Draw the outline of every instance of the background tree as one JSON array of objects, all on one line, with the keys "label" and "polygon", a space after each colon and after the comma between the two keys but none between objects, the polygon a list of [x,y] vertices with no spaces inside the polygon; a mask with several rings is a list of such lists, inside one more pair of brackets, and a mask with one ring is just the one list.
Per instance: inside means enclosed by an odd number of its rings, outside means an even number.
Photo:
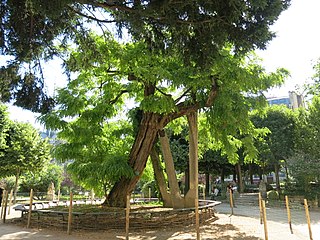
[{"label": "background tree", "polygon": [[9,176],[16,175],[16,180],[14,192],[16,197],[16,193],[18,185],[18,180],[21,174],[28,171],[35,172],[40,171],[43,167],[50,159],[50,147],[46,140],[42,139],[39,134],[37,130],[30,124],[26,123],[14,122],[10,122],[6,135],[6,143],[7,147],[1,149],[0,165],[1,173],[5,176]]},{"label": "background tree", "polygon": [[274,105],[267,108],[266,112],[264,117],[261,117],[257,114],[253,115],[252,119],[256,127],[263,128],[267,128],[271,131],[260,144],[260,157],[263,162],[273,165],[275,174],[276,182],[276,187],[279,192],[280,190],[279,172],[282,162],[287,160],[292,154],[295,146],[294,142],[295,120],[294,116],[293,111],[285,106]]},{"label": "background tree", "polygon": [[288,182],[287,191],[298,194],[302,194],[310,198],[315,198],[319,193],[319,174],[320,160],[319,148],[320,126],[319,122],[320,112],[320,100],[319,96],[314,96],[311,103],[308,107],[308,109],[301,109],[297,114],[296,120],[297,122],[295,140],[295,152],[288,160],[288,167],[291,179],[295,184]]}]

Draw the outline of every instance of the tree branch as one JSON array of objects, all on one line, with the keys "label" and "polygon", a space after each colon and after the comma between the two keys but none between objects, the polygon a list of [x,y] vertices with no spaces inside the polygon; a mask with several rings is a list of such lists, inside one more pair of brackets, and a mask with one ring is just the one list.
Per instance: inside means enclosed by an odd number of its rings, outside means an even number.
[{"label": "tree branch", "polygon": [[75,9],[69,6],[69,9],[76,13],[77,14],[83,17],[99,22],[104,23],[113,23],[118,21],[112,20],[107,20],[99,19],[93,16],[90,16],[85,14],[80,11],[78,11]]},{"label": "tree branch", "polygon": [[213,105],[214,101],[217,96],[218,92],[218,87],[215,80],[213,78],[211,89],[209,93],[206,101],[204,105],[201,105],[200,102],[191,102],[185,101],[180,103],[176,106],[178,110],[176,112],[170,113],[163,117],[160,122],[160,126],[164,127],[167,124],[173,120],[186,115],[191,112],[197,111],[198,110],[203,107],[210,107]]},{"label": "tree branch", "polygon": [[175,100],[175,103],[178,103],[182,98],[186,96],[186,94],[193,88],[188,88],[180,97]]},{"label": "tree branch", "polygon": [[123,94],[128,92],[128,90],[121,90],[121,91],[114,99],[110,101],[110,104],[112,104],[116,103]]},{"label": "tree branch", "polygon": [[164,92],[160,89],[157,87],[155,87],[157,91],[158,91],[162,94],[169,97],[173,97],[172,96],[171,94],[168,94]]}]

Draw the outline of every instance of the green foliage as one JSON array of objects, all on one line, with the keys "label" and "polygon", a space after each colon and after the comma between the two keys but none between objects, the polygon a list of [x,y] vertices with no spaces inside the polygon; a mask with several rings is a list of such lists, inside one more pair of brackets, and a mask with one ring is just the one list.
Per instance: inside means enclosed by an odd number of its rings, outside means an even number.
[{"label": "green foliage", "polygon": [[313,67],[314,71],[314,75],[312,77],[313,82],[311,83],[305,84],[305,86],[304,87],[307,93],[313,96],[319,95],[320,93],[320,58],[315,62],[315,63]]},{"label": "green foliage", "polygon": [[4,153],[4,151],[3,150],[7,148],[7,142],[6,142],[8,126],[9,126],[9,120],[7,108],[5,105],[0,102],[0,149],[1,149],[0,153],[0,157],[2,157]]},{"label": "green foliage", "polygon": [[47,140],[42,139],[38,132],[32,125],[28,123],[12,122],[7,122],[8,125],[6,126],[7,130],[5,132],[5,146],[2,146],[0,150],[1,153],[0,158],[0,174],[3,176],[11,176],[26,171],[38,171],[47,163],[50,158],[50,146]]},{"label": "green foliage", "polygon": [[96,126],[88,126],[86,122],[82,127],[83,119],[77,119],[69,123],[69,127],[59,133],[58,136],[63,141],[53,148],[53,155],[59,160],[64,162],[72,160],[67,169],[74,181],[87,189],[94,189],[97,194],[102,195],[106,195],[110,188],[120,177],[125,176],[129,178],[133,176],[134,173],[127,163],[127,159],[132,141],[132,137],[130,131],[126,122],[117,122],[107,123]]},{"label": "green foliage", "polygon": [[281,163],[281,160],[285,160],[289,158],[293,153],[295,145],[295,140],[294,136],[295,132],[295,126],[296,120],[293,111],[284,106],[273,105],[265,109],[265,116],[261,116],[259,112],[254,112],[251,118],[257,128],[266,128],[270,131],[268,134],[261,138],[255,143],[258,145],[259,153],[259,160],[261,165],[270,164]]},{"label": "green foliage", "polygon": [[[35,111],[49,111],[54,103],[51,98],[47,96],[43,88],[42,64],[41,59],[47,60],[56,56],[63,57],[70,44],[79,45],[91,52],[91,55],[81,55],[84,68],[87,64],[94,63],[101,55],[95,49],[95,41],[90,35],[88,29],[97,29],[106,36],[108,35],[108,23],[116,23],[120,37],[124,31],[128,32],[132,40],[144,42],[149,50],[153,51],[156,55],[165,54],[179,53],[184,63],[205,70],[220,57],[220,51],[228,44],[233,45],[233,52],[240,54],[259,48],[264,49],[266,45],[275,35],[269,28],[277,19],[281,12],[289,6],[291,0],[275,0],[245,1],[241,0],[227,1],[184,1],[178,4],[168,1],[144,1],[129,3],[124,1],[106,2],[85,2],[74,0],[57,0],[48,2],[43,0],[22,0],[18,3],[14,1],[2,0],[0,4],[1,9],[0,42],[0,53],[14,58],[7,67],[2,68],[1,85],[5,86],[1,95],[2,100],[8,101],[16,97],[16,104],[26,107]],[[145,69],[135,73],[137,77],[149,73],[149,81],[153,81],[158,76],[152,72],[160,72],[161,65],[154,64],[149,71]],[[136,62],[136,66],[153,62],[147,57]],[[106,53],[113,52],[112,45],[100,50]],[[137,49],[133,49],[131,54],[142,53]],[[98,19],[95,15],[96,11],[100,13]],[[28,81],[29,75],[33,81]],[[139,87],[133,84],[132,88]],[[58,41],[61,46],[56,46]],[[29,68],[24,68],[27,63]],[[165,69],[161,74],[166,74]],[[20,71],[23,67],[25,71]]]},{"label": "green foliage", "polygon": [[[295,139],[296,146],[294,154],[289,158],[287,162],[290,175],[295,188],[303,195],[314,196],[319,192],[316,188],[312,188],[312,184],[316,185],[319,184],[320,158],[319,150],[320,146],[320,126],[319,122],[320,112],[320,100],[319,96],[315,96],[307,110],[302,108],[297,114],[297,123]],[[290,187],[290,181],[287,187],[292,190]]]}]

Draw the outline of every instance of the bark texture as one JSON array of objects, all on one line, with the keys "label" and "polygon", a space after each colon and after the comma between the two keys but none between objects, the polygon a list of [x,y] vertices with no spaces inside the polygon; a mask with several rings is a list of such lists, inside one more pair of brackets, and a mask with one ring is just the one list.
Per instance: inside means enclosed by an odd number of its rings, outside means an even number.
[{"label": "bark texture", "polygon": [[164,130],[162,130],[159,135],[160,142],[166,168],[165,167],[168,178],[170,189],[170,194],[172,203],[172,207],[176,209],[179,208],[183,208],[184,204],[183,199],[180,193],[179,185],[178,183],[174,165],[173,158],[171,152],[169,141],[169,140]]},{"label": "bark texture", "polygon": [[185,207],[194,207],[195,205],[195,201],[198,197],[198,124],[197,126],[198,119],[197,112],[192,112],[187,115],[189,130],[189,171],[190,175],[189,190],[186,195],[185,198]]},{"label": "bark texture", "polygon": [[156,138],[158,130],[160,118],[158,114],[150,113],[144,113],[141,122],[138,133],[133,146],[130,153],[129,158],[129,164],[132,168],[135,174],[135,176],[131,179],[123,177],[116,183],[110,192],[107,199],[105,203],[111,206],[116,207],[126,207],[126,196],[132,192],[136,184],[140,178],[146,165],[147,160],[150,154]]}]

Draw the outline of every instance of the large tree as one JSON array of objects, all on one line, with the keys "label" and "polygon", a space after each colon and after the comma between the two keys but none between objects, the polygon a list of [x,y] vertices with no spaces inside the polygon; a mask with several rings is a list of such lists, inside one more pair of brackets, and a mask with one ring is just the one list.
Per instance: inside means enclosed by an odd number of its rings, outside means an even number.
[{"label": "large tree", "polygon": [[[255,61],[246,62],[242,56],[234,56],[229,48],[222,50],[223,57],[217,60],[208,71],[186,65],[181,57],[177,54],[156,55],[150,52],[145,44],[141,43],[131,44],[120,44],[110,38],[106,39],[96,36],[95,49],[81,48],[74,51],[70,56],[67,67],[72,72],[77,72],[76,78],[70,82],[66,88],[59,90],[58,95],[55,100],[60,107],[42,117],[48,128],[64,130],[61,135],[71,135],[79,141],[83,140],[83,144],[100,135],[104,126],[108,124],[108,119],[130,107],[124,100],[129,98],[140,106],[134,115],[136,126],[135,140],[128,155],[128,163],[136,175],[132,178],[123,177],[115,184],[108,197],[109,204],[114,205],[124,206],[126,195],[131,192],[142,173],[151,150],[158,136],[158,132],[174,119],[195,113],[200,109],[206,109],[209,123],[215,131],[214,135],[226,145],[231,142],[228,133],[233,134],[240,131],[244,134],[250,134],[254,129],[248,118],[248,111],[258,102],[260,90],[264,90],[272,85],[281,83],[286,72],[281,71],[267,75]],[[230,152],[238,150],[230,145]],[[243,144],[250,143],[243,140]],[[127,80],[123,78],[129,76]]]},{"label": "large tree", "polygon": [[18,180],[21,174],[28,171],[35,172],[41,170],[44,165],[50,160],[50,147],[46,140],[41,138],[38,132],[32,125],[28,123],[14,122],[9,121],[5,135],[5,145],[1,146],[0,151],[0,175],[4,177],[11,176],[16,176],[15,193],[17,189]]},{"label": "large tree", "polygon": [[[79,116],[97,124],[97,119],[87,112],[104,112],[104,116],[97,114],[101,120],[112,116],[116,112],[124,94],[128,93],[141,107],[140,121],[135,140],[128,157],[128,163],[135,173],[135,177],[129,178],[123,177],[115,184],[108,197],[109,203],[115,206],[124,206],[126,195],[131,191],[141,175],[158,133],[172,120],[185,115],[189,116],[206,107],[218,130],[229,122],[236,125],[227,129],[234,131],[239,128],[246,134],[252,129],[244,114],[240,114],[244,121],[240,123],[229,111],[233,110],[237,113],[250,110],[252,96],[281,81],[283,73],[267,75],[257,64],[246,64],[243,54],[257,48],[263,49],[274,35],[269,29],[283,10],[287,8],[290,1],[273,0],[251,1],[238,0],[234,1],[186,1],[182,2],[170,1],[74,1],[70,0],[52,1],[31,0],[19,2],[2,0],[1,5],[1,49],[3,54],[15,56],[8,67],[2,69],[1,80],[5,86],[1,94],[7,100],[16,96],[16,104],[23,105],[33,110],[44,111],[50,109],[54,101],[43,94],[41,76],[37,71],[41,65],[40,59],[62,54],[69,42],[67,38],[75,41],[71,44],[80,46],[66,64],[69,73],[75,72],[79,75],[75,81],[70,81],[70,89],[62,92],[59,104],[65,108],[60,116],[74,117]],[[119,46],[104,32],[104,38],[97,39],[84,28],[93,26],[85,20],[95,21],[103,30],[103,24],[115,22],[120,34],[127,29],[133,42],[141,39],[142,43]],[[25,62],[29,64],[30,71],[18,71],[20,66],[26,66]],[[89,100],[94,91],[99,91],[100,98]],[[171,95],[176,90],[182,91],[178,97]],[[228,142],[227,134],[222,134],[224,142]],[[62,44],[55,48],[56,40]],[[123,81],[124,76],[128,78],[128,82]],[[67,124],[61,123],[62,129]],[[84,96],[89,88],[90,92]]]}]

